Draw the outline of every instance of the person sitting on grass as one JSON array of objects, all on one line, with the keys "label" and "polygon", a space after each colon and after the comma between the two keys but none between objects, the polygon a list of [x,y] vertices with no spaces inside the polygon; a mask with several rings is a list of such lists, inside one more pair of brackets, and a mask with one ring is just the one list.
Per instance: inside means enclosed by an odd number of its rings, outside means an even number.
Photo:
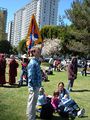
[{"label": "person sitting on grass", "polygon": [[59,97],[59,92],[58,91],[54,91],[53,93],[53,97],[51,99],[51,103],[56,113],[56,111],[57,111],[60,100]]},{"label": "person sitting on grass", "polygon": [[39,92],[37,103],[36,108],[37,111],[40,112],[42,108],[42,104],[43,105],[47,103],[47,98],[43,87],[40,87]]},{"label": "person sitting on grass", "polygon": [[51,120],[53,116],[54,109],[51,103],[51,97],[46,95],[43,87],[42,86],[39,90],[39,93],[36,107],[36,111],[40,113],[40,118],[43,119],[48,120],[46,119]]},{"label": "person sitting on grass", "polygon": [[59,98],[61,101],[58,106],[58,111],[61,116],[63,117],[67,116],[65,117],[69,117],[70,114],[72,117],[77,117],[75,116],[82,117],[84,115],[85,111],[84,107],[83,109],[80,109],[80,108],[76,102],[72,99],[70,98],[69,93],[64,87],[64,83],[62,82],[61,81],[58,85]]}]

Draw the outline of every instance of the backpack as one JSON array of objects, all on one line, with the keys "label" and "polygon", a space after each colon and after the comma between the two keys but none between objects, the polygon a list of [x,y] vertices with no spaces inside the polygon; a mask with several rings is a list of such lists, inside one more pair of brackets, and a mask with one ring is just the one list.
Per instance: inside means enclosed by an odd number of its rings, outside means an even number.
[{"label": "backpack", "polygon": [[43,105],[41,110],[40,117],[42,119],[47,119],[45,120],[49,119],[48,120],[52,119],[54,110],[53,107],[50,102],[48,103],[47,103]]}]

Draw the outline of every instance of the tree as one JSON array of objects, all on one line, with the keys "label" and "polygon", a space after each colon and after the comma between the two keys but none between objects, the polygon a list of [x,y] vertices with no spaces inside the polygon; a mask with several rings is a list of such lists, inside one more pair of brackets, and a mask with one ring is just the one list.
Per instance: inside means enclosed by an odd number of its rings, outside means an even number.
[{"label": "tree", "polygon": [[76,0],[75,2],[74,0],[70,9],[66,10],[66,14],[68,18],[72,23],[73,26],[71,30],[69,30],[70,38],[70,40],[69,40],[67,45],[66,45],[69,49],[74,51],[77,52],[83,53],[87,55],[90,55],[90,0]]},{"label": "tree", "polygon": [[41,34],[43,38],[44,39],[50,38],[48,39],[58,38],[59,28],[60,27],[56,26],[45,25],[41,30]]},{"label": "tree", "polygon": [[90,32],[90,0],[76,0],[75,2],[74,0],[70,9],[66,10],[66,13],[67,17],[72,23],[73,24],[75,25],[77,29],[82,29],[80,30],[85,29],[89,32]]},{"label": "tree", "polygon": [[1,40],[3,41],[0,41],[0,53],[4,53],[8,54],[12,53],[12,47],[9,41],[5,40]]},{"label": "tree", "polygon": [[56,54],[60,55],[60,51],[61,49],[60,44],[60,40],[58,39],[51,39],[53,40],[49,39],[48,40],[46,39],[45,38],[44,47],[42,49],[42,55],[58,55]]},{"label": "tree", "polygon": [[18,51],[22,54],[27,53],[26,40],[24,39],[20,41],[17,49],[18,49]]},{"label": "tree", "polygon": [[18,53],[17,47],[13,46],[12,51],[14,55],[17,55]]}]

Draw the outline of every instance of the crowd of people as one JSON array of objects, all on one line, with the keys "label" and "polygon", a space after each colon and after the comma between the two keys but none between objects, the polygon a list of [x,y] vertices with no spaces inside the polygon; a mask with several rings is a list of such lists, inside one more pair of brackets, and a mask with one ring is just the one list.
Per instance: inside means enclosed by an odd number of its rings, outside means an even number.
[{"label": "crowd of people", "polygon": [[[26,81],[26,85],[28,85],[29,96],[28,97],[27,108],[26,112],[28,119],[29,120],[35,120],[36,118],[36,111],[38,111],[41,113],[42,113],[41,110],[42,111],[45,105],[51,107],[50,109],[52,109],[52,113],[54,112],[58,112],[60,115],[65,117],[66,114],[66,116],[70,115],[73,115],[74,117],[79,116],[83,116],[85,111],[83,110],[85,109],[80,109],[76,102],[70,97],[69,92],[72,91],[73,86],[74,82],[74,81],[77,77],[77,58],[75,57],[73,57],[70,63],[67,68],[68,76],[68,82],[67,89],[65,89],[63,81],[58,84],[57,91],[56,89],[51,97],[45,94],[45,91],[43,87],[42,86],[42,71],[40,65],[41,63],[40,58],[41,54],[41,50],[40,47],[35,46],[31,49],[30,53],[31,51],[30,58],[31,56],[30,61],[27,55],[25,53],[22,57],[21,64],[22,68],[21,69],[21,73],[19,81],[19,86],[22,86],[23,84],[23,79],[27,80]],[[18,62],[15,59],[14,55],[11,55],[10,58],[10,60],[8,64],[9,66],[9,83],[10,85],[14,85],[16,83],[17,69],[19,66]],[[6,66],[7,65],[6,62],[5,56],[4,54],[0,54],[0,83],[2,87],[5,83],[6,85],[6,80],[5,76]],[[50,59],[49,64],[50,64],[49,69],[52,69],[54,64],[54,70],[56,70],[58,65],[60,65],[61,62],[58,60],[56,60]]]}]

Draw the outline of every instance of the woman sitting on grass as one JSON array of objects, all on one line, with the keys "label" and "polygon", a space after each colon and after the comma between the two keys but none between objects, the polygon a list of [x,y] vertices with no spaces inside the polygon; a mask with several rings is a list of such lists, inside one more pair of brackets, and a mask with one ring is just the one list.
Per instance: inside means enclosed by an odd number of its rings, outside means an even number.
[{"label": "woman sitting on grass", "polygon": [[70,117],[68,116],[74,117],[79,116],[77,117],[82,117],[84,115],[85,111],[84,109],[80,109],[76,102],[70,98],[69,93],[64,87],[64,84],[65,83],[61,82],[58,84],[59,98],[61,101],[58,106],[58,110],[59,114],[63,117]]}]

